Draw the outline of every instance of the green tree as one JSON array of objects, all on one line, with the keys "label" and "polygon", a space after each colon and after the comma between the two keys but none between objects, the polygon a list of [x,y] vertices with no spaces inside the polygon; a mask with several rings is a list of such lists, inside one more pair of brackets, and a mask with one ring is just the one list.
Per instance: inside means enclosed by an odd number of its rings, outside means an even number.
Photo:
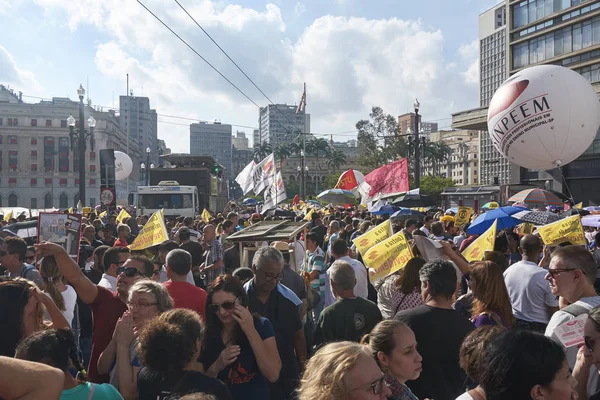
[{"label": "green tree", "polygon": [[327,165],[328,167],[332,168],[334,176],[336,173],[336,168],[341,166],[345,164],[346,162],[346,156],[344,152],[338,149],[333,148],[330,152],[328,156]]},{"label": "green tree", "polygon": [[434,176],[424,176],[421,178],[420,185],[421,193],[423,194],[430,195],[436,203],[439,203],[441,199],[441,194],[444,190],[446,188],[455,186],[454,181],[450,178],[445,178]]},{"label": "green tree", "polygon": [[254,146],[253,153],[254,158],[256,162],[259,162],[272,153],[272,149],[270,144],[266,142],[265,143],[261,143]]},{"label": "green tree", "polygon": [[274,156],[278,161],[279,159],[279,169],[282,170],[283,160],[289,157],[290,157],[291,153],[287,143],[283,143],[279,145],[274,149]]},{"label": "green tree", "polygon": [[408,144],[404,137],[398,136],[398,124],[396,118],[389,114],[385,114],[382,108],[378,107],[373,107],[368,120],[361,120],[356,123],[356,128],[358,131],[358,144],[361,151],[361,164],[370,168],[377,168],[391,162],[407,156],[408,152]]},{"label": "green tree", "polygon": [[329,189],[334,188],[338,181],[340,177],[341,173],[335,173],[331,174],[330,174],[326,176],[324,181],[325,187],[325,188]]},{"label": "green tree", "polygon": [[431,164],[434,176],[439,176],[441,170],[440,166],[445,164],[449,161],[451,156],[453,152],[452,148],[445,143],[441,141],[437,142],[426,142],[423,150],[424,158],[425,162]]},{"label": "green tree", "polygon": [[[321,170],[319,159],[319,154],[324,155],[329,155],[330,151],[329,143],[325,139],[321,138],[316,138],[310,141],[310,148],[311,150],[309,154],[313,154],[317,159],[317,167]],[[309,146],[307,142],[307,151]]]}]

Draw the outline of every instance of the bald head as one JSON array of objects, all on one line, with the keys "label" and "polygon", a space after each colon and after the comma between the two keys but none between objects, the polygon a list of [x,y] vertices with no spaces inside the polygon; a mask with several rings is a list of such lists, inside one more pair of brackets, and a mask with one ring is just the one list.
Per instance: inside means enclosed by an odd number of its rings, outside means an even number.
[{"label": "bald head", "polygon": [[538,236],[531,234],[527,234],[520,240],[520,244],[521,252],[523,256],[528,258],[529,261],[537,262],[537,259],[542,250],[541,241]]},{"label": "bald head", "polygon": [[214,240],[215,236],[216,229],[214,225],[210,224],[208,224],[204,227],[203,232],[204,240],[206,241],[210,241]]}]

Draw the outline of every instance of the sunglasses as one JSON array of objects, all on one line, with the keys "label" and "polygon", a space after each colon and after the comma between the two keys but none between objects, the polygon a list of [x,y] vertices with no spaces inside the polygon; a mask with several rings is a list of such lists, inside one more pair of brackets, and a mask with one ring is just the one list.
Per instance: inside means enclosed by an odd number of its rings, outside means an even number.
[{"label": "sunglasses", "polygon": [[137,275],[141,275],[141,274],[136,268],[130,267],[119,267],[117,271],[117,275],[124,273],[126,277],[133,277]]},{"label": "sunglasses", "polygon": [[556,278],[559,274],[563,272],[575,271],[578,269],[548,269],[547,272],[552,278]]},{"label": "sunglasses", "polygon": [[207,309],[211,312],[216,313],[219,311],[219,307],[226,311],[230,311],[234,309],[236,305],[236,301],[239,299],[237,297],[235,300],[231,301],[226,301],[220,304],[210,304]]}]

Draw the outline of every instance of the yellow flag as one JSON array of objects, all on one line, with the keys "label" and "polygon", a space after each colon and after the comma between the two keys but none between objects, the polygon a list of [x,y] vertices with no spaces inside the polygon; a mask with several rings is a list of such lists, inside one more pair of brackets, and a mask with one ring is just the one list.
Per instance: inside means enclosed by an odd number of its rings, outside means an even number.
[{"label": "yellow flag", "polygon": [[458,207],[458,213],[456,214],[454,224],[459,227],[464,225],[468,223],[473,213],[473,208],[469,207]]},{"label": "yellow flag", "polygon": [[117,223],[122,223],[123,220],[127,218],[131,218],[131,216],[123,207],[116,218]]},{"label": "yellow flag", "polygon": [[330,209],[326,208],[324,212],[324,215],[330,215],[331,213]]},{"label": "yellow flag", "polygon": [[464,250],[462,254],[468,262],[481,261],[485,255],[485,251],[493,251],[494,247],[496,234],[497,224],[497,220],[495,220],[491,227],[487,231],[481,235]]},{"label": "yellow flag", "polygon": [[363,257],[363,260],[366,255],[367,250],[379,243],[391,237],[393,233],[391,223],[389,219],[384,222],[378,225],[364,234],[354,239],[353,242],[360,253]]},{"label": "yellow flag", "polygon": [[98,218],[101,219],[107,216],[107,211],[103,211],[102,213],[98,214]]},{"label": "yellow flag", "polygon": [[533,233],[533,231],[534,225],[531,223],[523,223],[521,226],[521,233],[525,235],[525,234],[529,234]]},{"label": "yellow flag", "polygon": [[68,209],[68,213],[71,214],[73,214],[73,208],[72,207]]},{"label": "yellow flag", "polygon": [[576,209],[580,209],[580,211],[583,207],[583,203],[581,202],[579,203],[578,203],[573,207]]},{"label": "yellow flag", "polygon": [[578,214],[570,217],[560,220],[550,224],[538,227],[537,229],[542,239],[546,245],[553,246],[565,242],[569,242],[574,245],[585,245],[586,242],[580,216]]},{"label": "yellow flag", "polygon": [[12,210],[10,211],[4,216],[4,220],[7,221],[9,221],[12,217],[13,219],[13,212]]},{"label": "yellow flag", "polygon": [[204,223],[209,223],[211,216],[210,212],[206,209],[204,209],[201,215],[201,217]]},{"label": "yellow flag", "polygon": [[309,212],[305,215],[304,220],[309,221],[309,222],[312,221],[312,216],[314,212],[314,209],[311,208]]},{"label": "yellow flag", "polygon": [[385,277],[403,268],[413,256],[411,248],[407,241],[403,232],[399,232],[392,236],[372,247],[365,253],[363,260],[365,264],[370,270],[370,278],[372,282]]},{"label": "yellow flag", "polygon": [[168,239],[168,235],[164,220],[164,210],[159,210],[152,215],[137,236],[132,244],[128,246],[131,251],[142,250],[157,245]]}]

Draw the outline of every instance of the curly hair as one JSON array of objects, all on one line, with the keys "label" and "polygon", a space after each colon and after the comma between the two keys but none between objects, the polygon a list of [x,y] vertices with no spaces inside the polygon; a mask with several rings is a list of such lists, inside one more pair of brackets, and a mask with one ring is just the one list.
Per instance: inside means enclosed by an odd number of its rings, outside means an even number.
[{"label": "curly hair", "polygon": [[484,326],[470,332],[465,338],[460,348],[459,357],[459,365],[464,370],[468,377],[475,381],[479,381],[479,375],[483,368],[484,352],[493,339],[507,328],[500,326]]},{"label": "curly hair", "polygon": [[343,381],[344,376],[353,369],[360,357],[371,357],[368,346],[352,342],[342,341],[327,344],[315,353],[308,363],[298,390],[299,395],[298,400],[340,400],[344,398],[346,391]]},{"label": "curly hair", "polygon": [[198,314],[192,310],[184,309],[173,309],[162,314],[148,323],[140,333],[138,349],[142,365],[159,374],[169,374],[180,373],[193,358],[197,351],[197,342],[202,341],[204,333],[204,326]]}]

